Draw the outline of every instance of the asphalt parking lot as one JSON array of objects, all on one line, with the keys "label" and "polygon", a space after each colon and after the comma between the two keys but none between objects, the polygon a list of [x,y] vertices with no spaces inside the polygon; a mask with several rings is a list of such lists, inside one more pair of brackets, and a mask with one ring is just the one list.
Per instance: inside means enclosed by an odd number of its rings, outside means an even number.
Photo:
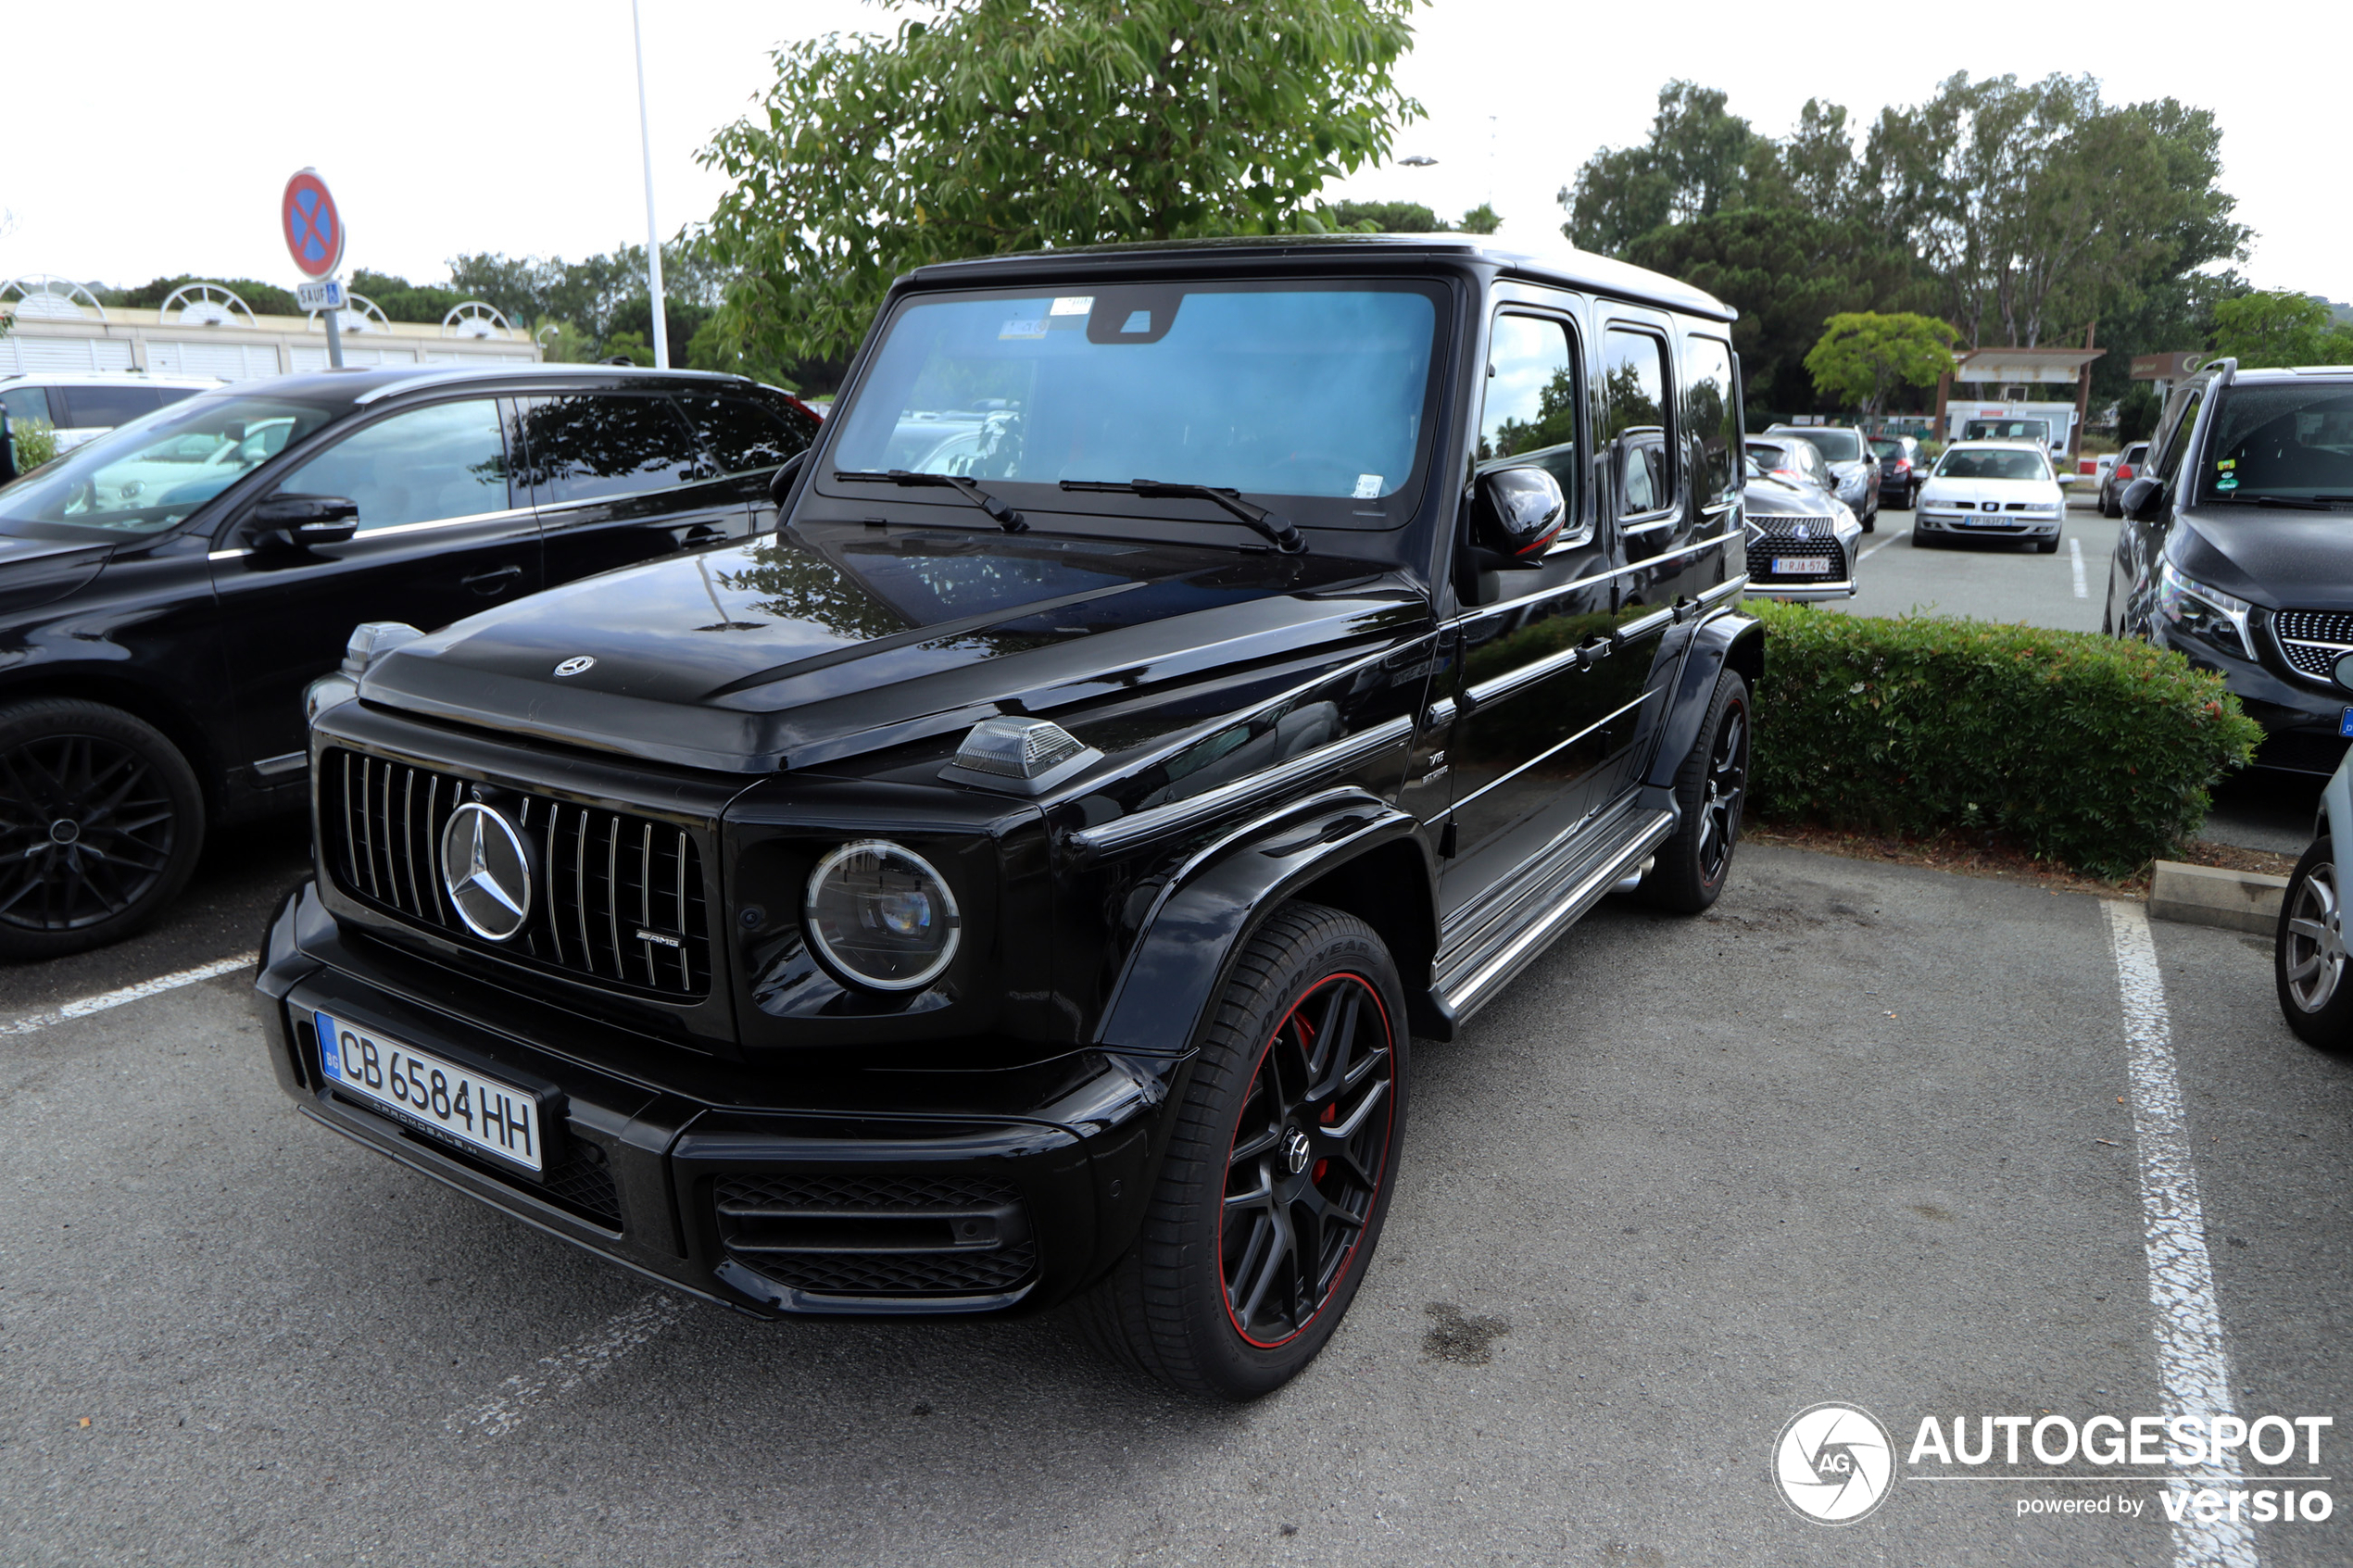
[{"label": "asphalt parking lot", "polygon": [[1872,533],[1863,537],[1857,593],[1844,607],[1852,613],[1878,616],[1944,613],[2090,632],[2099,632],[2108,569],[2120,522],[2101,518],[2088,485],[2076,486],[2057,553],[2045,556],[2025,544],[2008,540],[1965,540],[1916,547],[1911,533],[1913,513],[1883,507]]},{"label": "asphalt parking lot", "polygon": [[[1093,1360],[1060,1319],[957,1325],[758,1323],[671,1296],[369,1155],[300,1119],[274,1089],[235,973],[33,1028],[0,1042],[0,1562],[227,1563],[2007,1562],[2158,1563],[2173,1557],[2154,1486],[2072,1465],[2084,1483],[1904,1479],[1878,1513],[1840,1530],[1802,1520],[1776,1494],[1766,1458],[1783,1422],[1824,1399],[1863,1404],[1906,1442],[1925,1414],[2153,1413],[2165,1407],[2145,1230],[2143,1106],[2110,915],[2092,897],[1750,845],[1718,909],[1691,922],[1606,906],[1567,938],[1453,1045],[1424,1047],[1405,1168],[1380,1256],[1349,1323],[1305,1377],[1257,1406],[1218,1409],[1174,1399]],[[2353,1266],[2342,1223],[2353,1192],[2353,1064],[2298,1044],[2277,1019],[2265,942],[2162,923],[2152,932],[2221,1332],[2241,1416],[2324,1414],[2353,1427]],[[2251,1547],[2268,1563],[2339,1563],[2353,1554],[2353,1522],[2256,1525]],[[2142,1516],[2020,1517],[2020,1500],[2098,1494],[2143,1498]],[[184,966],[193,933],[176,925],[86,970]]]}]

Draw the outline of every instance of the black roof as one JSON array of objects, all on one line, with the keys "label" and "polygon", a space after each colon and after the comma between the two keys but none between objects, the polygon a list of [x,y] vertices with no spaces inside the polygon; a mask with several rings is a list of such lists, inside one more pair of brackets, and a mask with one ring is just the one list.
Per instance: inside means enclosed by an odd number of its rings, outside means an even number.
[{"label": "black roof", "polygon": [[1708,294],[1666,275],[1607,257],[1562,246],[1541,255],[1519,251],[1478,235],[1445,233],[1246,236],[1178,241],[1129,242],[985,257],[924,266],[907,276],[921,283],[968,283],[987,281],[1145,270],[1154,264],[1216,261],[1328,268],[1336,254],[1353,251],[1368,258],[1401,261],[1417,257],[1481,263],[1504,274],[1645,303],[1724,321],[1735,320],[1738,312]]}]

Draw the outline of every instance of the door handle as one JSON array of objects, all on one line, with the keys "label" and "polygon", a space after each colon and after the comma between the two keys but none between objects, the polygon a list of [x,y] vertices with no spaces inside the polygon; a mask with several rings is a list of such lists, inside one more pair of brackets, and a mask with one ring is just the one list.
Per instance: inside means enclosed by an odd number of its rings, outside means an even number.
[{"label": "door handle", "polygon": [[681,548],[697,548],[723,542],[729,536],[724,528],[711,522],[698,522],[685,528],[678,536]]},{"label": "door handle", "polygon": [[461,584],[479,596],[493,596],[502,592],[522,574],[520,565],[510,564],[505,566],[461,578]]}]

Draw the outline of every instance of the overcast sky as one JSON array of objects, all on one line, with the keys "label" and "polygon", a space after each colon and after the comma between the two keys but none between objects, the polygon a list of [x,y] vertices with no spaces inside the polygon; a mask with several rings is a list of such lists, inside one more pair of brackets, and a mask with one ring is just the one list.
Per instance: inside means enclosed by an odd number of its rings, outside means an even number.
[{"label": "overcast sky", "polygon": [[[419,0],[396,9],[320,6],[246,11],[230,27],[202,8],[116,0],[102,28],[11,30],[11,119],[47,132],[16,135],[0,168],[0,206],[15,221],[0,241],[0,278],[38,271],[125,285],[176,272],[298,282],[276,232],[275,204],[288,173],[315,165],[334,189],[353,237],[347,263],[434,282],[462,250],[579,257],[645,237],[644,194],[628,0]],[[1436,157],[1436,167],[1368,169],[1330,194],[1424,200],[1448,217],[1491,196],[1511,241],[1558,244],[1556,194],[1597,147],[1642,140],[1664,79],[1678,74],[1729,91],[1731,107],[1768,135],[1786,133],[1807,96],[1841,103],[1865,126],[1885,104],[1920,101],[1944,75],[2093,71],[2114,102],[2171,94],[2216,111],[2238,217],[2257,232],[2247,272],[2256,283],[2353,300],[2338,94],[2351,24],[2342,0],[2271,0],[2246,31],[2219,24],[2213,6],[2113,11],[2027,7],[1781,11],[1695,0],[1681,5],[1603,7],[1527,0],[1443,0],[1423,10],[1403,79],[1429,112],[1400,135],[1396,154]],[[887,25],[887,15],[856,0],[646,0],[647,69],[658,215],[665,235],[710,211],[724,183],[693,161],[715,128],[741,115],[772,76],[765,52],[782,39]]]}]

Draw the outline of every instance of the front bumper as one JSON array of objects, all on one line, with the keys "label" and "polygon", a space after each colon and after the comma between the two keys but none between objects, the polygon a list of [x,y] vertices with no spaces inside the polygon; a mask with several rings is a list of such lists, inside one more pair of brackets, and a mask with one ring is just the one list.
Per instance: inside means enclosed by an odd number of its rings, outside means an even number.
[{"label": "front bumper", "polygon": [[[2183,654],[2194,667],[2221,673],[2248,716],[2258,721],[2267,734],[2257,749],[2255,767],[2325,776],[2334,772],[2346,755],[2349,740],[2342,734],[2342,721],[2353,705],[2347,696],[2289,683],[2264,664],[2233,657],[2191,638],[2174,635],[2163,623],[2152,629],[2151,641]],[[2271,636],[2269,631],[2258,631],[2259,638]]]},{"label": "front bumper", "polygon": [[2001,513],[1968,512],[1953,514],[1916,510],[1913,526],[1917,532],[1950,537],[2019,538],[2052,538],[2061,533],[2063,517],[2037,518]]},{"label": "front bumper", "polygon": [[[1125,1249],[1139,1220],[1169,1098],[1182,1082],[1183,1064],[1074,1051],[1009,1072],[848,1070],[811,1075],[786,1092],[670,1042],[598,1040],[598,1059],[644,1060],[644,1074],[627,1078],[556,1045],[615,1026],[534,1002],[340,929],[308,883],[279,909],[269,933],[256,994],[273,1068],[282,1086],[310,1120],[535,1226],[687,1292],[758,1316],[980,1313],[1046,1307],[1089,1283]],[[324,1011],[546,1097],[546,1174],[535,1182],[407,1128],[328,1087],[320,1067],[313,1010]]]}]

